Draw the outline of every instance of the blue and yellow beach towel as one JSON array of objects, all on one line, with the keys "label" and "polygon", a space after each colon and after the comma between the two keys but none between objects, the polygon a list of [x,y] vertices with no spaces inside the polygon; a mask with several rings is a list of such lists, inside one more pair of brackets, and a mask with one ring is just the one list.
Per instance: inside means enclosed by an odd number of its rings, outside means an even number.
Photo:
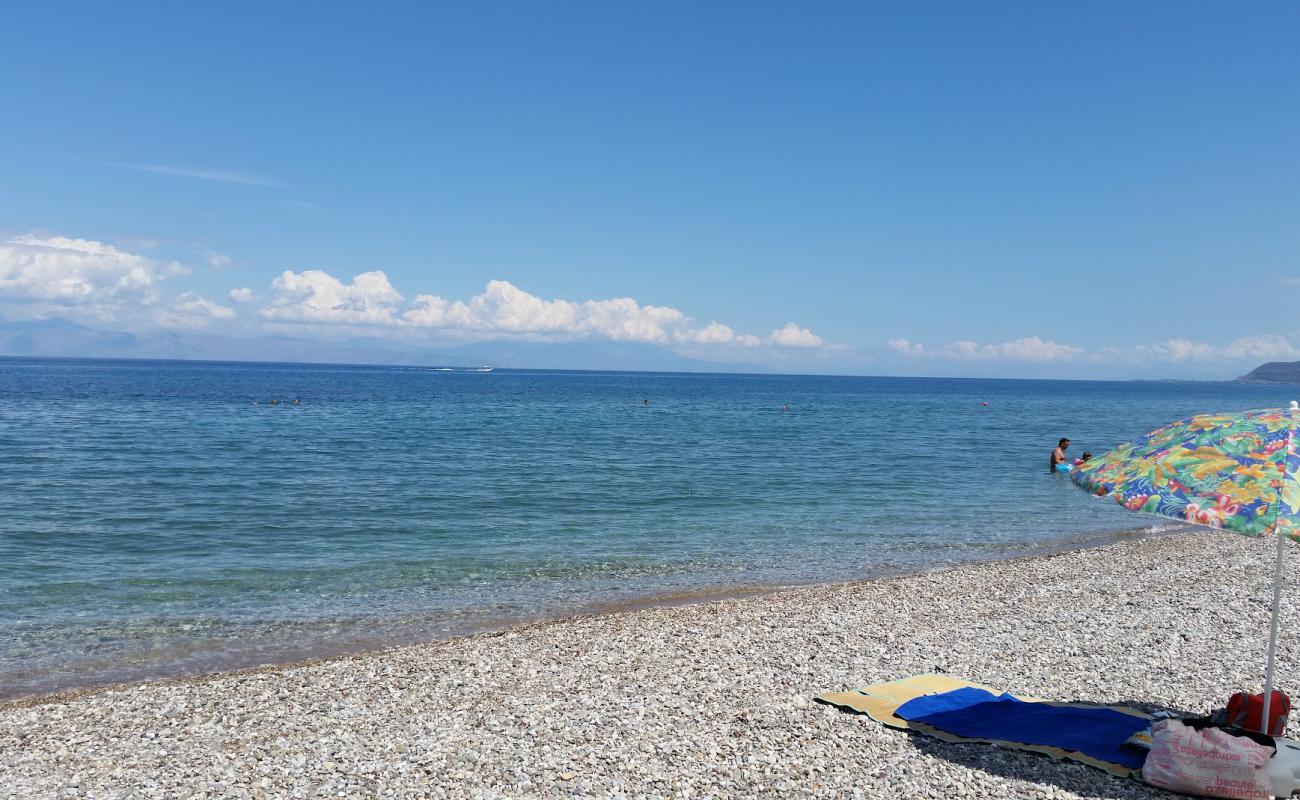
[{"label": "blue and yellow beach towel", "polygon": [[945,741],[987,743],[1003,747],[1041,753],[1055,758],[1077,761],[1125,778],[1139,774],[1146,755],[1121,748],[1130,737],[1149,727],[1150,715],[1130,707],[1051,702],[1003,692],[946,675],[920,675],[896,681],[868,686],[846,692],[830,692],[817,695],[815,700],[868,716],[888,726],[917,731]]}]

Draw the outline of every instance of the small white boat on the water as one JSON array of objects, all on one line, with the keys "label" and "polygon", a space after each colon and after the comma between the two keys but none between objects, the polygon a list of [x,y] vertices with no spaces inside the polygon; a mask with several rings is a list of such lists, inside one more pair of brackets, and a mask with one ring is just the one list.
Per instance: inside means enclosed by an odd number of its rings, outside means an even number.
[{"label": "small white boat on the water", "polygon": [[483,372],[489,372],[493,371],[493,367],[485,365],[472,371]]}]

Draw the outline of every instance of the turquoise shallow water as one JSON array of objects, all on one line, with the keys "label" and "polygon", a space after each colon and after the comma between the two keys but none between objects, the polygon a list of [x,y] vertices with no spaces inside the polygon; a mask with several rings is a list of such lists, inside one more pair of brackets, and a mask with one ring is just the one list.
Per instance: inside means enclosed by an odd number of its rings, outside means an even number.
[{"label": "turquoise shallow water", "polygon": [[958,562],[1041,552],[1159,523],[1087,496],[1046,471],[1047,453],[1060,435],[1075,439],[1070,453],[1098,452],[1173,419],[1210,411],[1286,405],[1296,390],[1231,384],[1133,383],[434,370],[406,368],[0,359],[0,697],[90,684],[228,668],[465,633],[500,624],[646,596],[743,585],[842,580]]}]

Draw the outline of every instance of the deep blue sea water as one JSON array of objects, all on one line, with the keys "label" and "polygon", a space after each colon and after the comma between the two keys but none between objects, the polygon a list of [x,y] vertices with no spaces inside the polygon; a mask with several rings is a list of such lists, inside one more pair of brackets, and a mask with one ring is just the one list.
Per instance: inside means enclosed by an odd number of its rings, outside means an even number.
[{"label": "deep blue sea water", "polygon": [[1048,452],[1061,435],[1096,453],[1171,420],[1203,412],[1286,405],[1300,390],[1235,384],[1102,382],[506,371],[480,372],[402,368],[0,358],[0,698],[89,684],[230,668],[451,635],[643,597],[728,587],[836,580],[1076,546],[1158,523],[1077,491],[1062,477],[1045,474]]}]

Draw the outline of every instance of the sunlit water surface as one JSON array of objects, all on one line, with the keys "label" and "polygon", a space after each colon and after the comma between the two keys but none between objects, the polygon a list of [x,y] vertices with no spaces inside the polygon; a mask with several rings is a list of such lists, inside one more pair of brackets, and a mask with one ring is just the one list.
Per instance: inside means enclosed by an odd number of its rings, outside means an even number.
[{"label": "sunlit water surface", "polygon": [[482,372],[400,368],[0,359],[0,697],[82,685],[229,668],[458,634],[642,597],[729,587],[840,580],[1078,546],[1153,523],[1046,474],[1047,453],[1060,435],[1074,439],[1070,454],[1102,450],[1171,420],[1201,412],[1287,405],[1295,389],[1211,383],[1134,383],[502,371]]}]

